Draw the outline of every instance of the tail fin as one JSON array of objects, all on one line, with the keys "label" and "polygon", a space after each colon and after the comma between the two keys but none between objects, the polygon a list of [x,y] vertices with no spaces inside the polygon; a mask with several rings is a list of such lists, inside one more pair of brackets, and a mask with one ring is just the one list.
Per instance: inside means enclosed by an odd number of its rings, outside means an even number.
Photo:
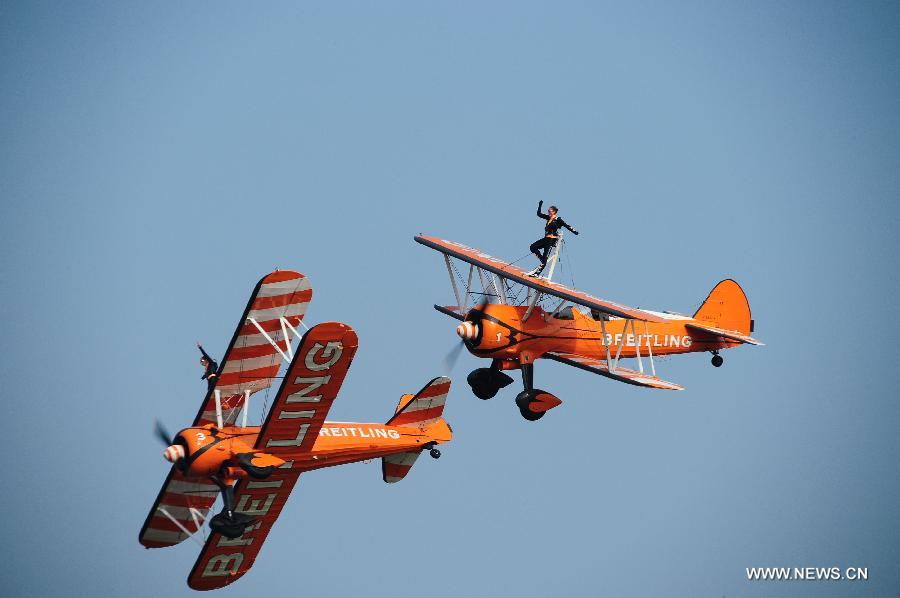
[{"label": "tail fin", "polygon": [[702,305],[694,315],[694,319],[720,329],[735,331],[747,335],[753,332],[753,322],[748,301],[744,292],[738,283],[731,279],[725,279],[717,284],[712,290]]},{"label": "tail fin", "polygon": [[433,379],[415,395],[403,395],[392,418],[385,425],[412,426],[424,426],[438,421],[442,416],[446,400],[452,381],[447,377],[438,377]]},{"label": "tail fin", "polygon": [[[451,381],[446,376],[433,379],[415,395],[406,394],[402,396],[393,416],[385,425],[414,426],[424,429],[428,427],[429,435],[437,431],[436,439],[440,441],[449,439],[451,433],[448,425],[442,418],[445,402],[450,389]],[[382,472],[384,481],[388,483],[398,482],[406,476],[421,453],[421,449],[382,457]],[[422,448],[434,447],[435,442],[428,442]]]}]

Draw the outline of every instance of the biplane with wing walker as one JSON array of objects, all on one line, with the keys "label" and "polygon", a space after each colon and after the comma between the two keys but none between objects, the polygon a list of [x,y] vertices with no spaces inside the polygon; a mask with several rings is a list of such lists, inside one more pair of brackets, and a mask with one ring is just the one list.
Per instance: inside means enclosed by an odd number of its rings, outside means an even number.
[{"label": "biplane with wing walker", "polygon": [[[392,417],[385,423],[326,422],[325,418],[340,389],[358,346],[357,334],[346,324],[331,321],[313,326],[301,335],[298,330],[312,294],[308,279],[300,273],[281,270],[267,275],[257,284],[224,357],[214,387],[210,389],[192,425],[171,436],[157,423],[157,431],[166,448],[163,456],[173,465],[141,530],[138,541],[147,548],[169,547],[193,536],[203,548],[188,578],[188,585],[195,590],[217,589],[235,581],[251,568],[268,533],[278,517],[301,472],[382,457],[382,478],[389,484],[403,479],[424,450],[434,458],[441,457],[437,445],[450,441],[453,433],[442,416],[451,381],[445,377],[432,378],[417,394],[403,394]],[[288,364],[279,389],[261,426],[248,425],[248,411],[252,395],[273,385],[283,360]],[[208,514],[220,493],[224,504],[222,511],[210,518]]]},{"label": "biplane with wing walker", "polygon": [[[712,352],[712,365],[719,367],[724,363],[720,351],[744,344],[759,345],[763,344],[750,336],[754,327],[747,298],[738,283],[727,278],[716,285],[694,316],[638,309],[601,299],[551,280],[564,243],[557,243],[544,276],[538,276],[467,246],[440,238],[418,235],[415,241],[442,253],[456,300],[456,305],[434,305],[435,309],[462,322],[455,329],[468,351],[477,357],[491,359],[491,367],[475,369],[466,379],[477,397],[486,400],[514,381],[505,371],[520,369],[525,389],[516,396],[516,403],[524,419],[535,421],[562,402],[555,395],[534,387],[534,363],[539,359],[549,359],[625,383],[656,389],[682,390],[681,386],[657,377],[654,357],[695,352]],[[636,369],[624,367],[621,359],[636,359]]]}]

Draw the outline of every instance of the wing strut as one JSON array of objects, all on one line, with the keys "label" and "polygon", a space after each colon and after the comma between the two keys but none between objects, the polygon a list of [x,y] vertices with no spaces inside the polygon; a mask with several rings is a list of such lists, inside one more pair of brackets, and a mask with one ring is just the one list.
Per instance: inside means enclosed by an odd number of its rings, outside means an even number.
[{"label": "wing strut", "polygon": [[654,360],[652,352],[652,342],[650,339],[648,324],[646,321],[644,321],[645,335],[648,341],[648,352],[651,371],[652,376],[656,377],[656,374]]},{"label": "wing strut", "polygon": [[214,390],[215,402],[216,420],[217,426],[220,430],[224,427],[223,422],[221,395],[220,391],[217,389]]},{"label": "wing strut", "polygon": [[448,273],[457,303],[457,306],[461,305],[462,301],[460,295],[459,290],[454,277],[451,264],[450,259],[448,255],[444,254],[445,263],[447,268]]},{"label": "wing strut", "polygon": [[[303,336],[284,316],[279,318],[281,328],[285,341],[286,351],[282,349],[274,339],[266,332],[255,318],[249,317],[247,319],[273,347],[281,356],[285,362],[290,363],[293,358],[292,338],[288,331],[291,331],[297,339]],[[300,323],[309,330],[308,326],[300,319]]]},{"label": "wing strut", "polygon": [[[465,314],[468,302],[469,295],[471,291],[471,287],[473,274],[475,267],[470,263],[466,286],[466,291],[461,308],[461,312]],[[449,259],[445,254],[445,258]]]},{"label": "wing strut", "polygon": [[196,537],[197,531],[202,533],[203,529],[202,526],[206,519],[203,513],[192,507],[189,508],[190,513],[196,528],[194,532],[192,532],[174,517],[164,508],[161,506],[157,509],[184,533],[198,543],[201,547],[204,546],[205,536],[203,541],[202,541]]}]

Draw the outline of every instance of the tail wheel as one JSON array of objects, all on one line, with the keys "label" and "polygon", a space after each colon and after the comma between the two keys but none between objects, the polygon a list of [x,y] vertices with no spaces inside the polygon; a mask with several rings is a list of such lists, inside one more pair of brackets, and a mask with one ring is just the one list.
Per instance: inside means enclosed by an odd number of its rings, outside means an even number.
[{"label": "tail wheel", "polygon": [[441,457],[441,452],[440,450],[436,448],[431,448],[433,449],[430,449],[429,453],[432,458],[437,459]]},{"label": "tail wheel", "polygon": [[711,363],[714,367],[719,367],[723,364],[724,360],[720,355],[716,354],[712,356]]}]

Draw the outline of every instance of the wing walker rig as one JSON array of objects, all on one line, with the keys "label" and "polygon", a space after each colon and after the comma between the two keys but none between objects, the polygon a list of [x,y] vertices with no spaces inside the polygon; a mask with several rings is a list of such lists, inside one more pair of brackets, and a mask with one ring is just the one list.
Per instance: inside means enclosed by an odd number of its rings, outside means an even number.
[{"label": "wing walker rig", "polygon": [[[451,383],[448,377],[433,378],[417,394],[403,394],[392,417],[385,424],[324,421],[337,396],[358,346],[357,334],[346,323],[326,322],[314,326],[302,334],[298,330],[313,292],[307,278],[298,272],[279,270],[264,277],[257,285],[240,320],[218,372],[215,386],[208,392],[192,425],[172,436],[157,423],[157,432],[166,447],[164,457],[173,464],[138,537],[145,548],[173,547],[191,536],[203,547],[187,581],[194,590],[212,590],[233,583],[251,568],[267,535],[282,510],[300,474],[316,469],[381,457],[383,481],[391,483],[404,479],[423,450],[438,459],[441,454],[437,446],[451,440],[452,432],[442,415]],[[261,426],[248,426],[247,415],[252,395],[273,385],[283,360],[288,365],[279,390]],[[220,493],[223,497],[224,509],[211,518],[207,516]],[[204,523],[208,518],[210,534],[206,537]]]},{"label": "wing walker rig", "polygon": [[[534,386],[534,366],[539,359],[549,359],[628,384],[658,389],[682,390],[682,386],[657,377],[654,357],[693,352],[711,352],[713,366],[720,367],[723,361],[720,351],[744,344],[763,345],[750,335],[755,327],[746,296],[737,282],[727,279],[717,283],[694,316],[638,309],[596,297],[552,280],[563,244],[560,230],[560,239],[550,256],[543,276],[536,276],[536,271],[527,272],[509,263],[462,244],[430,236],[417,235],[415,241],[442,254],[454,293],[455,305],[434,305],[436,310],[460,321],[456,331],[466,349],[474,356],[491,360],[490,366],[474,369],[466,379],[477,398],[488,400],[514,381],[506,371],[517,370],[521,372],[524,389],[516,396],[515,402],[525,420],[535,421],[562,402],[558,397]],[[625,367],[621,360],[635,358],[636,369]]]}]

